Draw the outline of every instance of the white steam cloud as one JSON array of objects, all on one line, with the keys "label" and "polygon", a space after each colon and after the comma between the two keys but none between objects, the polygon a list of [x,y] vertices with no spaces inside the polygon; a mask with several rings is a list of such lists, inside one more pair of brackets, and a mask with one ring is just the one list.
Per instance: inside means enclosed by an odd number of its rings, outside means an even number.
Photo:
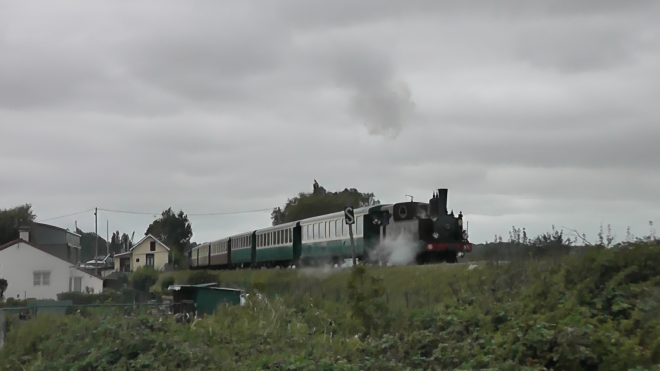
[{"label": "white steam cloud", "polygon": [[322,280],[338,272],[338,270],[331,265],[327,264],[320,267],[308,268],[303,268],[298,271],[300,276],[309,277],[313,277]]},{"label": "white steam cloud", "polygon": [[376,247],[376,253],[383,263],[390,265],[407,265],[415,262],[417,251],[417,244],[410,234],[406,233],[402,233],[392,237],[388,236]]}]

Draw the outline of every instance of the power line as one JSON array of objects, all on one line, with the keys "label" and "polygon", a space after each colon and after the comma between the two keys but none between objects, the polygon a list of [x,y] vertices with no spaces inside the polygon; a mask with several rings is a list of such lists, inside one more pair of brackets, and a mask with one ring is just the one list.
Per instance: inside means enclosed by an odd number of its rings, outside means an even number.
[{"label": "power line", "polygon": [[[260,212],[267,211],[271,211],[271,208],[265,208],[263,209],[248,210],[229,212],[200,213],[192,214],[186,214],[189,216],[207,216],[228,215],[232,215],[250,213]],[[99,211],[104,211],[108,212],[130,214],[141,215],[145,215],[156,216],[161,215],[161,212],[153,213],[133,211],[119,210],[114,210],[108,209],[98,208]],[[90,209],[74,213],[68,214],[46,219],[37,220],[38,222],[42,222],[54,220],[77,215],[93,211],[96,209],[92,208]]]},{"label": "power line", "polygon": [[94,208],[74,213],[60,216],[46,219],[41,219],[36,221],[41,222],[59,219],[71,216],[73,216],[88,212],[93,211],[94,211]]},{"label": "power line", "polygon": [[[229,212],[224,212],[204,213],[200,213],[186,214],[189,216],[205,216],[228,215],[232,215],[239,214],[260,212],[267,211],[271,211],[273,208],[266,208],[262,209],[248,210]],[[161,215],[161,212],[153,213],[132,211],[116,210],[112,210],[108,209],[98,208],[98,210],[102,211],[118,213],[134,214],[139,215]]]}]

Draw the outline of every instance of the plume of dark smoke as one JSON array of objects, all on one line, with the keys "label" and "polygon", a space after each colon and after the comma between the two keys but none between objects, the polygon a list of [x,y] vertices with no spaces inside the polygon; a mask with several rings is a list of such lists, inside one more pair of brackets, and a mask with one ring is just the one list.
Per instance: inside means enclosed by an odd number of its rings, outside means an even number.
[{"label": "plume of dark smoke", "polygon": [[407,121],[414,112],[415,105],[411,98],[411,93],[406,83],[397,79],[394,68],[389,57],[377,51],[362,47],[345,47],[337,51],[335,55],[335,70],[338,81],[345,88],[352,92],[352,96],[349,107],[349,112],[364,123],[370,135],[381,135],[394,139],[398,137]]}]

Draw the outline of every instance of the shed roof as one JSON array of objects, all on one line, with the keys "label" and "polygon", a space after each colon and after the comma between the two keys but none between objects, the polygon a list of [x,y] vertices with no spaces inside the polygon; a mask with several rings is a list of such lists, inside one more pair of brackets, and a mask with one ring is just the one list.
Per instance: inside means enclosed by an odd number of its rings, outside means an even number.
[{"label": "shed roof", "polygon": [[232,288],[216,287],[219,285],[216,283],[203,283],[205,284],[191,285],[169,285],[168,290],[178,291],[184,288],[203,289],[211,289],[229,291],[234,291],[241,292],[245,290]]}]

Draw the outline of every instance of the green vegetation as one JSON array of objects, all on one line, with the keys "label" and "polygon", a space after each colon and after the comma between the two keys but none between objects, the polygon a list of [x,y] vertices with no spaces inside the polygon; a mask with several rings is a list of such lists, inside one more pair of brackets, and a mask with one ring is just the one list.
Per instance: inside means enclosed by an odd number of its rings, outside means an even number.
[{"label": "green vegetation", "polygon": [[7,243],[19,238],[19,227],[24,225],[28,226],[37,218],[33,211],[31,204],[24,204],[16,207],[5,209],[0,209],[0,245]]},{"label": "green vegetation", "polygon": [[6,279],[0,278],[0,301],[1,303],[4,299],[4,294],[6,291],[8,287],[8,282]]},{"label": "green vegetation", "polygon": [[162,212],[161,217],[155,220],[150,224],[145,232],[145,236],[150,234],[165,244],[172,249],[173,257],[173,262],[178,266],[185,267],[187,263],[185,257],[185,250],[188,246],[193,233],[192,226],[186,214],[182,211],[175,213],[170,207]]},{"label": "green vegetation", "polygon": [[309,193],[301,192],[296,197],[288,199],[283,209],[279,207],[273,209],[271,214],[272,224],[275,225],[341,211],[347,206],[362,207],[376,205],[380,203],[375,197],[373,193],[362,193],[353,188],[344,190],[340,192],[329,192],[314,180],[313,192]]},{"label": "green vegetation", "polygon": [[132,272],[129,278],[132,287],[137,291],[145,293],[149,292],[150,287],[154,285],[158,281],[159,275],[157,271],[153,267],[149,266],[142,266]]},{"label": "green vegetation", "polygon": [[[10,327],[5,350],[0,353],[0,368],[34,370],[87,369],[178,369],[201,370],[209,369],[384,370],[426,369],[493,370],[660,370],[660,244],[656,241],[636,241],[609,249],[599,246],[585,248],[581,253],[559,257],[521,258],[506,264],[479,263],[479,268],[470,270],[464,265],[443,265],[415,267],[368,268],[360,267],[334,272],[315,271],[328,276],[312,277],[313,272],[264,270],[251,272],[251,293],[257,289],[267,294],[263,300],[250,295],[247,306],[220,307],[216,315],[199,319],[188,325],[175,323],[173,319],[148,314],[126,318],[119,315],[97,314],[91,310],[82,317],[38,317]],[[396,305],[397,290],[410,291],[415,288],[428,289],[429,299],[406,305]],[[219,272],[224,282],[242,272]],[[312,288],[312,291],[286,289],[287,285]],[[331,287],[342,289],[339,301]],[[282,295],[266,292],[277,288],[282,291]]]}]

